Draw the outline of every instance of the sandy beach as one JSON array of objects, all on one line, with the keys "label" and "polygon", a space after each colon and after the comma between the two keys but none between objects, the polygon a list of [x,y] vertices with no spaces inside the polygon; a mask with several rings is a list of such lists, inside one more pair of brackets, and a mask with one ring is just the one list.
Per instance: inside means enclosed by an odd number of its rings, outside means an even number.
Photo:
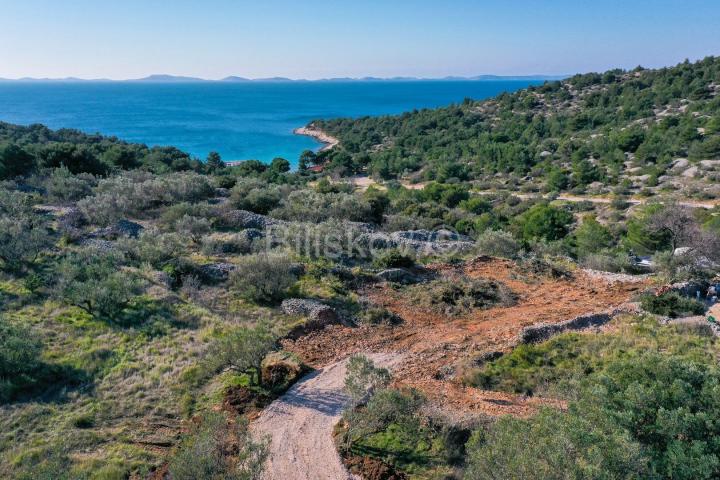
[{"label": "sandy beach", "polygon": [[341,142],[336,138],[329,135],[325,132],[321,130],[316,128],[312,124],[306,127],[301,127],[294,130],[293,133],[297,135],[302,135],[311,137],[315,139],[324,144],[322,148],[321,146],[320,152],[329,150],[333,148]]}]

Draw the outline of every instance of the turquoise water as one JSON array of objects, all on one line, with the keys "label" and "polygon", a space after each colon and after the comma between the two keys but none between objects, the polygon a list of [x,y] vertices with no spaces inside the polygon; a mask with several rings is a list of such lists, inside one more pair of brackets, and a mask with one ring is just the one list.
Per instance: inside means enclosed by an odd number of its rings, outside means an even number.
[{"label": "turquoise water", "polygon": [[494,96],[504,91],[513,91],[538,82],[524,81],[459,81],[385,82],[370,81],[366,82],[224,83],[151,84],[137,83],[0,83],[0,121],[21,124],[41,123],[53,128],[74,128],[90,133],[96,132],[150,145],[172,145],[203,159],[211,151],[218,151],[224,160],[258,159],[264,161],[280,156],[294,163],[302,150],[318,147],[318,143],[309,138],[293,135],[292,130],[318,118],[353,117],[399,113],[415,109],[436,107],[459,102],[468,97],[478,99]]}]

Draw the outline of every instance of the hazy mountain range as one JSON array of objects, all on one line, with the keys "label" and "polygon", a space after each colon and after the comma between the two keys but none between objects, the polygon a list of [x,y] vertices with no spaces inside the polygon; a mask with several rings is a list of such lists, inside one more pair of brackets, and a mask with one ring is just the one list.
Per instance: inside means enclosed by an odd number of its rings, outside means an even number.
[{"label": "hazy mountain range", "polygon": [[37,83],[62,82],[74,83],[85,82],[113,82],[136,83],[233,83],[266,82],[286,83],[291,82],[342,82],[365,81],[487,81],[515,80],[562,80],[570,75],[538,75],[516,76],[482,75],[469,77],[453,76],[438,78],[398,77],[385,78],[371,77],[354,78],[348,77],[320,79],[319,80],[293,79],[282,77],[276,77],[252,79],[236,76],[231,76],[218,80],[212,80],[193,77],[168,75],[164,74],[155,74],[143,78],[122,80],[98,79],[82,79],[74,77],[60,78],[34,78],[26,77],[18,79],[10,79],[0,78],[0,82],[14,82]]}]

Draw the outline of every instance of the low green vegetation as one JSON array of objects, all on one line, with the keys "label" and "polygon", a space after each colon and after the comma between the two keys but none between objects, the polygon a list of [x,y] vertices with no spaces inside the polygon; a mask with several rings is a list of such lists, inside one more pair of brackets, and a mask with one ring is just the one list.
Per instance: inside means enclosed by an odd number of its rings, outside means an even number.
[{"label": "low green vegetation", "polygon": [[518,419],[509,416],[500,419],[487,431],[477,431],[468,445],[468,464],[464,479],[474,480],[502,478],[507,480],[565,478],[582,479],[625,479],[648,478],[647,460],[643,457],[641,447],[621,428],[606,417],[598,416],[591,417],[579,416],[548,409],[544,409],[530,420]]},{"label": "low green vegetation", "polygon": [[556,390],[569,382],[585,375],[602,375],[611,362],[620,359],[632,360],[650,352],[681,356],[697,362],[711,362],[716,350],[715,341],[708,328],[678,325],[658,326],[656,321],[649,317],[623,317],[618,322],[617,331],[598,335],[591,335],[580,333],[568,333],[557,336],[541,344],[520,345],[510,353],[469,373],[465,380],[470,384],[484,389],[499,390],[530,395],[547,393],[548,388]]},{"label": "low green vegetation", "polygon": [[396,249],[390,249],[378,254],[373,261],[373,266],[380,269],[397,268],[409,268],[414,266],[415,260],[412,256],[404,253]]},{"label": "low green vegetation", "polygon": [[258,443],[251,438],[246,421],[240,418],[230,424],[222,414],[208,413],[198,421],[198,425],[187,435],[169,462],[168,471],[174,480],[195,480],[199,478],[233,480],[255,480],[262,471],[263,465],[267,458],[267,443]]},{"label": "low green vegetation", "polygon": [[398,390],[388,387],[390,376],[387,370],[375,367],[374,363],[363,356],[352,356],[349,361],[345,389],[353,400],[350,407],[344,412],[343,421],[346,427],[338,438],[342,454],[347,458],[358,457],[368,457],[378,459],[398,470],[420,478],[436,478],[451,471],[451,465],[462,463],[464,438],[462,433],[441,422],[427,423],[419,413],[425,402],[424,396],[414,390]]},{"label": "low green vegetation", "polygon": [[297,282],[298,277],[293,264],[287,256],[278,253],[274,254],[264,253],[245,257],[238,263],[237,268],[233,273],[231,281],[234,289],[244,298],[253,302],[268,303],[278,302],[287,297],[291,288]]},{"label": "low green vegetation", "polygon": [[468,447],[468,467],[466,477],[474,479],[505,478],[545,478],[556,475],[570,478],[714,478],[720,470],[720,447],[712,439],[716,434],[717,387],[720,374],[713,360],[717,354],[716,341],[705,326],[660,326],[649,318],[625,317],[618,331],[602,334],[564,334],[542,344],[521,346],[508,355],[482,367],[470,378],[470,382],[483,388],[493,388],[530,394],[547,394],[569,400],[568,411],[546,410],[529,419],[502,419],[487,430],[477,432]]},{"label": "low green vegetation", "polygon": [[647,294],[641,298],[641,302],[643,309],[649,312],[660,315],[675,318],[684,316],[701,315],[706,311],[706,304],[694,299],[685,297],[675,292],[670,292],[659,295]]},{"label": "low green vegetation", "polygon": [[459,275],[443,279],[435,280],[426,283],[408,288],[408,293],[416,304],[445,315],[451,316],[463,314],[478,308],[489,308],[497,306],[507,307],[516,303],[516,296],[509,288],[502,283],[481,278],[471,278],[463,275]]}]

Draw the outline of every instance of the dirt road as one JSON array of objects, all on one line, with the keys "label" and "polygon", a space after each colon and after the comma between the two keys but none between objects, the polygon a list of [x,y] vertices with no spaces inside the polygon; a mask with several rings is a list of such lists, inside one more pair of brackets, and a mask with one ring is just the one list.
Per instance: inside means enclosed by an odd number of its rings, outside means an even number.
[{"label": "dirt road", "polygon": [[[348,401],[343,389],[346,370],[346,359],[312,373],[293,386],[287,393],[271,404],[251,426],[254,435],[259,437],[267,435],[271,438],[270,455],[262,480],[335,480],[358,479],[346,470],[342,463],[332,440],[332,431]],[[400,359],[397,354],[380,354],[367,354],[378,366],[391,367]]]},{"label": "dirt road", "polygon": [[[555,199],[574,203],[583,202],[589,202],[595,204],[608,204],[612,203],[612,198],[605,197],[573,195],[569,194],[562,194],[555,197]],[[366,190],[371,186],[376,186],[385,189],[384,185],[378,183],[373,179],[365,175],[358,175],[347,179],[362,191]],[[687,200],[677,200],[676,204],[684,207],[695,208],[712,209],[720,205],[720,201],[716,200],[703,201]],[[550,195],[534,193],[524,193],[516,191],[505,191],[516,197],[523,199],[549,199]],[[631,205],[643,205],[651,201],[656,201],[656,199],[645,199],[629,198],[624,201]],[[427,183],[411,183],[404,181],[400,183],[407,189],[415,190],[424,188]],[[495,195],[504,191],[486,190],[477,190],[470,193],[482,196]]]}]

